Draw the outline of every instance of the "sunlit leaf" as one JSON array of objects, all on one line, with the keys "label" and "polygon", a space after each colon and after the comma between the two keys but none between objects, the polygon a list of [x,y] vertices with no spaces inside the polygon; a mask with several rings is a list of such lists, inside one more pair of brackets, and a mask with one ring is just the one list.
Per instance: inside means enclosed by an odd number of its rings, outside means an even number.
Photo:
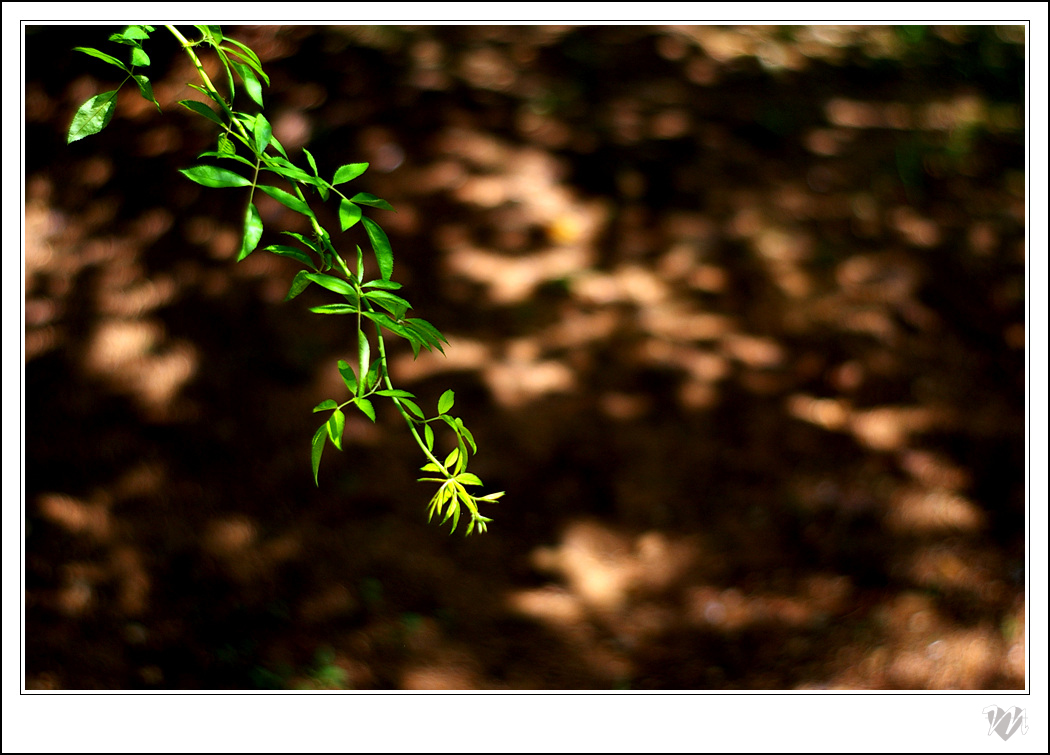
[{"label": "sunlit leaf", "polygon": [[381,276],[384,280],[388,280],[392,277],[393,263],[393,253],[387,235],[379,225],[367,217],[363,217],[362,221],[374,250]]},{"label": "sunlit leaf", "polygon": [[386,280],[375,280],[364,283],[362,287],[369,288],[376,288],[390,290],[396,290],[402,288],[402,284],[394,281]]},{"label": "sunlit leaf", "polygon": [[137,45],[132,47],[130,59],[133,67],[148,67],[150,64],[150,59],[141,46]]},{"label": "sunlit leaf", "polygon": [[424,439],[427,450],[433,452],[434,440],[434,433],[430,425],[426,424],[424,427]]},{"label": "sunlit leaf", "polygon": [[225,188],[250,186],[251,182],[241,175],[227,169],[206,165],[185,169],[178,171],[190,179],[199,184],[212,188]]},{"label": "sunlit leaf", "polygon": [[242,246],[238,256],[237,261],[241,261],[254,251],[263,233],[263,224],[259,213],[254,203],[250,203],[246,213],[243,236]]},{"label": "sunlit leaf", "polygon": [[361,208],[344,198],[340,200],[339,210],[339,214],[341,230],[345,231],[357,223],[362,217],[362,213]]},{"label": "sunlit leaf", "polygon": [[349,283],[333,276],[327,275],[323,273],[305,273],[307,278],[329,290],[346,295],[356,295],[355,290]]},{"label": "sunlit leaf", "polygon": [[311,444],[311,461],[312,469],[315,480],[315,485],[319,487],[319,479],[318,477],[320,461],[323,453],[325,442],[328,436],[327,429],[327,423],[320,426],[314,435]]},{"label": "sunlit leaf", "polygon": [[345,384],[352,395],[356,395],[358,391],[357,386],[357,381],[356,376],[351,366],[344,360],[338,360],[337,366],[340,374]]},{"label": "sunlit leaf", "polygon": [[177,103],[203,116],[219,125],[223,125],[223,119],[213,110],[204,103],[196,100],[182,100]]},{"label": "sunlit leaf", "polygon": [[342,450],[341,447],[342,436],[345,423],[345,416],[340,409],[335,409],[326,424],[329,437],[334,445],[338,450]]},{"label": "sunlit leaf", "polygon": [[338,407],[338,403],[332,399],[326,399],[315,406],[312,411],[315,413],[331,409],[334,409]]},{"label": "sunlit leaf", "polygon": [[161,108],[153,93],[152,86],[148,78],[144,75],[134,75],[133,78],[138,86],[141,96],[148,101],[152,102],[160,112]]},{"label": "sunlit leaf", "polygon": [[253,71],[248,65],[234,60],[230,60],[230,64],[240,77],[244,85],[245,90],[251,99],[261,107],[263,106],[262,87],[258,79]]},{"label": "sunlit leaf", "polygon": [[95,95],[82,104],[75,114],[67,136],[67,144],[71,143],[99,132],[110,122],[114,111],[117,98],[117,89]]},{"label": "sunlit leaf", "polygon": [[455,480],[464,485],[483,485],[482,481],[474,473],[464,472],[456,476]]},{"label": "sunlit leaf", "polygon": [[125,64],[118,59],[112,56],[93,48],[81,47],[74,47],[73,49],[104,61],[119,68],[130,74],[130,71]]},{"label": "sunlit leaf", "polygon": [[373,422],[377,421],[374,408],[372,404],[368,399],[360,398],[354,400],[354,404]]},{"label": "sunlit leaf", "polygon": [[255,149],[256,154],[262,154],[269,145],[272,137],[272,128],[268,121],[262,114],[258,114],[253,125],[253,133]]},{"label": "sunlit leaf", "polygon": [[306,203],[291,194],[276,187],[261,184],[256,188],[285,206],[308,217],[314,217],[314,213]]},{"label": "sunlit leaf", "polygon": [[391,210],[395,209],[386,201],[370,193],[362,192],[350,198],[352,202],[382,209]]},{"label": "sunlit leaf", "polygon": [[459,448],[457,447],[451,451],[444,461],[444,466],[447,468],[451,466],[456,463],[459,458],[460,454]]},{"label": "sunlit leaf", "polygon": [[354,314],[358,312],[358,308],[348,304],[326,304],[309,308],[311,312],[321,314],[337,315],[344,314]]},{"label": "sunlit leaf", "polygon": [[454,404],[454,397],[455,395],[453,390],[449,389],[444,392],[439,399],[438,406],[438,410],[439,414],[446,414],[451,409]]},{"label": "sunlit leaf", "polygon": [[355,163],[340,166],[335,173],[332,182],[332,186],[341,184],[351,180],[363,174],[369,166],[369,162]]},{"label": "sunlit leaf", "polygon": [[316,269],[314,262],[307,254],[296,248],[285,245],[277,245],[266,246],[263,250],[277,255],[292,258],[312,268]]}]

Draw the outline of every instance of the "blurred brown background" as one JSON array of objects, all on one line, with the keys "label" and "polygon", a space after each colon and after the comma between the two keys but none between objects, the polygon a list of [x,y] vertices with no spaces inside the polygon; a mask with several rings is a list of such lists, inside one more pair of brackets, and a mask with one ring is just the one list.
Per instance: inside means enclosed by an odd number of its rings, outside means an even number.
[{"label": "blurred brown background", "polygon": [[[307,144],[326,175],[345,162],[372,163],[356,187],[389,199],[398,214],[372,211],[390,235],[405,296],[450,338],[446,358],[393,347],[394,380],[431,408],[449,386],[480,447],[473,467],[491,490],[506,490],[487,535],[462,539],[424,521],[431,486],[414,482],[422,458],[393,408],[349,419],[344,454],[327,449],[317,490],[308,467],[314,403],[344,393],[334,362],[354,352],[344,321],[306,311],[326,299],[314,291],[282,304],[295,264],[259,252],[235,265],[244,192],[200,188],[176,174],[215,142],[211,126],[175,103],[194,96],[192,67],[162,28],[146,46],[162,115],[128,86],[106,131],[67,147],[64,133],[80,102],[119,83],[111,67],[70,50],[77,45],[111,49],[108,26],[26,28],[25,468],[27,688],[641,689],[1024,688],[1024,399],[1024,27],[230,27],[223,31],[255,48],[271,77],[266,113],[293,158]],[[298,216],[261,197],[266,244],[300,225]],[[365,239],[358,227],[336,241],[346,251]]]}]

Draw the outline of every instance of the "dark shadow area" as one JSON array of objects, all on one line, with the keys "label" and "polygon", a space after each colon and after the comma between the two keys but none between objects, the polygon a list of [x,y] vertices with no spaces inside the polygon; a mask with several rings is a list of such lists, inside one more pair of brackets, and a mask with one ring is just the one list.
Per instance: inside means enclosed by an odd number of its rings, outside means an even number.
[{"label": "dark shadow area", "polygon": [[[307,145],[324,174],[347,162],[371,162],[359,188],[390,200],[397,213],[373,212],[390,236],[405,296],[450,338],[445,357],[391,344],[394,381],[432,408],[447,387],[480,446],[472,468],[491,490],[506,490],[487,535],[465,539],[425,522],[431,488],[415,481],[423,459],[393,407],[380,406],[378,421],[348,415],[343,454],[328,448],[315,489],[308,455],[318,401],[346,393],[334,364],[355,350],[343,323],[307,310],[328,300],[312,289],[284,304],[295,264],[258,252],[236,264],[244,193],[201,188],[176,173],[215,143],[211,125],[176,103],[194,96],[194,69],[161,29],[147,47],[161,112],[126,90],[103,133],[66,146],[67,125],[80,102],[119,83],[73,46],[108,47],[101,27],[29,27],[26,49],[26,687],[33,689],[1017,689],[1025,687],[1025,321],[1023,27],[294,27],[225,28],[258,52],[271,78],[266,113],[294,161]],[[262,197],[263,246],[302,226],[298,215]],[[342,250],[366,241],[357,227],[335,241]],[[334,209],[315,203],[326,226],[339,228]]]}]

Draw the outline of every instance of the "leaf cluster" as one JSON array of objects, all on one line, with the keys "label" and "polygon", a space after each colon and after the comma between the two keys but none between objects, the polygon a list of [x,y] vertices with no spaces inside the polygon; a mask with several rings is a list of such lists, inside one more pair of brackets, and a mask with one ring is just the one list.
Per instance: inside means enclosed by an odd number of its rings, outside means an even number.
[{"label": "leaf cluster", "polygon": [[[385,336],[389,333],[408,341],[416,358],[422,350],[443,352],[446,337],[428,321],[408,315],[413,305],[399,294],[401,284],[393,280],[394,257],[389,238],[378,222],[365,215],[365,208],[393,211],[389,202],[366,191],[348,192],[346,185],[363,175],[370,165],[364,162],[342,164],[331,174],[322,174],[313,155],[304,147],[305,168],[295,164],[261,112],[248,112],[234,106],[242,90],[254,108],[264,107],[263,88],[270,82],[257,55],[247,45],[225,36],[219,26],[197,25],[198,39],[191,41],[173,26],[166,26],[194,64],[202,83],[189,85],[206,99],[181,100],[179,104],[216,125],[219,131],[215,147],[198,156],[202,162],[179,172],[188,179],[207,188],[248,190],[238,262],[257,250],[265,230],[255,200],[258,191],[308,219],[312,233],[281,232],[291,243],[272,243],[261,250],[301,264],[284,300],[296,298],[312,284],[336,296],[339,300],[310,308],[321,315],[350,315],[357,344],[355,366],[342,358],[336,365],[351,397],[340,404],[331,398],[315,406],[314,412],[331,411],[312,438],[310,455],[315,484],[319,484],[319,464],[327,442],[341,450],[346,421],[345,409],[351,405],[375,423],[374,397],[389,398],[400,412],[428,461],[421,469],[440,476],[419,478],[441,485],[429,504],[429,516],[445,514],[442,524],[450,519],[455,532],[463,504],[471,516],[466,532],[484,532],[489,519],[479,514],[478,502],[495,502],[503,492],[477,497],[465,488],[482,484],[479,478],[466,470],[469,453],[478,451],[473,437],[460,418],[449,415],[455,396],[450,389],[439,398],[437,415],[427,418],[411,393],[394,388],[387,369]],[[150,63],[142,45],[155,27],[133,24],[109,40],[130,48],[130,65],[94,48],[74,48],[126,72],[124,83],[133,79],[142,95],[159,107],[147,77],[134,71]],[[342,256],[311,206],[308,196],[337,201],[340,233],[363,227],[380,277],[368,280],[361,245],[353,257]],[[70,143],[101,131],[111,120],[120,87],[91,97],[76,111],[66,140]],[[220,93],[205,70],[196,52],[199,47],[212,50],[222,65],[226,94]],[[440,461],[436,455],[434,427],[437,423],[449,427],[456,439],[456,447]]]}]

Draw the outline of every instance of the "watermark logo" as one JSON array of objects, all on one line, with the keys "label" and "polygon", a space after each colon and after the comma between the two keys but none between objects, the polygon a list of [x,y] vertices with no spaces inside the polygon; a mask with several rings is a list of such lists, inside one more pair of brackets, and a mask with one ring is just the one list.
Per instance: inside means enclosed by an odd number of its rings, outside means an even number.
[{"label": "watermark logo", "polygon": [[987,706],[983,711],[989,722],[988,737],[995,731],[1005,742],[1020,728],[1022,734],[1026,734],[1028,730],[1027,719],[1025,710],[1015,706],[1006,711],[1002,710],[998,705]]}]

